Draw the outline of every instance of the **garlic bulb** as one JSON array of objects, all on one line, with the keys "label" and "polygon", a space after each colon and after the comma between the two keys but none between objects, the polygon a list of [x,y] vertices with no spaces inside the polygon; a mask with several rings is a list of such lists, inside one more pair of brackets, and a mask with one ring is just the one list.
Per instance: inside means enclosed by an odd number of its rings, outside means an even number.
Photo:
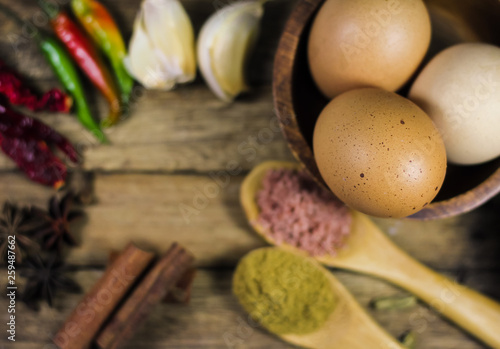
[{"label": "garlic bulb", "polygon": [[230,102],[239,94],[248,89],[244,73],[246,62],[256,41],[259,31],[260,20],[263,14],[263,0],[251,0],[236,2],[220,10],[211,16],[204,25],[201,30],[197,45],[197,55],[201,73],[212,90],[220,99]]},{"label": "garlic bulb", "polygon": [[181,3],[177,0],[144,0],[135,21],[133,35],[129,45],[129,54],[125,60],[125,65],[130,74],[145,87],[149,89],[171,90],[177,84],[192,81],[196,76],[196,61],[193,26]]}]

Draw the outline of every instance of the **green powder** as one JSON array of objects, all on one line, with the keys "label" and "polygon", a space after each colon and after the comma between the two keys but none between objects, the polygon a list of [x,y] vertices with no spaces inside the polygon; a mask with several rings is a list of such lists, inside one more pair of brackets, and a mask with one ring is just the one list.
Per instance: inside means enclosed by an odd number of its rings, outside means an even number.
[{"label": "green powder", "polygon": [[250,314],[251,318],[275,334],[307,334],[321,328],[335,308],[336,300],[328,279],[316,265],[309,259],[281,249],[273,248],[265,248],[251,252],[241,260],[236,270],[233,280],[233,291],[246,311]]}]

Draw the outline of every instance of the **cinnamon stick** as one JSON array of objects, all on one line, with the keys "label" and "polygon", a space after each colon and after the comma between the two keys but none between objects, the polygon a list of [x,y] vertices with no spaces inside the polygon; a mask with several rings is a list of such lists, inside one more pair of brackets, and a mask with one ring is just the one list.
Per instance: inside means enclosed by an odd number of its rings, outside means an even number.
[{"label": "cinnamon stick", "polygon": [[154,258],[154,254],[143,251],[132,244],[129,244],[110,266],[106,270],[104,274],[99,280],[80,302],[53,339],[54,343],[61,349],[87,349],[103,324],[130,288],[137,280],[145,270]]},{"label": "cinnamon stick", "polygon": [[[172,304],[189,304],[191,298],[191,294],[194,280],[196,273],[196,268],[191,268],[186,271],[176,284],[175,286],[171,288],[162,302]],[[111,264],[119,255],[119,251],[111,251],[108,259]]]},{"label": "cinnamon stick", "polygon": [[175,243],[147,274],[129,297],[113,316],[110,321],[99,334],[96,340],[96,344],[103,349],[115,349],[126,343],[132,336],[140,323],[145,319],[155,305],[159,303],[186,272],[190,267],[193,261],[193,257],[188,252]]},{"label": "cinnamon stick", "polygon": [[190,302],[193,283],[196,273],[196,268],[191,268],[187,270],[176,284],[168,293],[166,297],[162,301],[166,303],[187,304]]}]

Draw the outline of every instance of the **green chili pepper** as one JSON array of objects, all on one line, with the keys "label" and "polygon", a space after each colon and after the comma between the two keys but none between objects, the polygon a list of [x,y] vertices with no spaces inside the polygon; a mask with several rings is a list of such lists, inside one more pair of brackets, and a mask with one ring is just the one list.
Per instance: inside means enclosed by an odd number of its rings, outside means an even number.
[{"label": "green chili pepper", "polygon": [[16,21],[21,26],[29,26],[34,37],[51,66],[64,88],[72,95],[78,118],[81,124],[91,132],[100,142],[104,143],[108,142],[99,124],[94,119],[91,113],[89,105],[85,95],[84,88],[77,70],[65,48],[55,39],[43,33],[40,29],[35,27],[31,24],[23,20],[9,8],[4,5],[0,4],[0,11]]},{"label": "green chili pepper", "polygon": [[126,70],[123,62],[127,54],[125,43],[117,25],[108,11],[102,4],[95,0],[71,0],[71,6],[74,13],[79,21],[95,43],[104,53],[110,61],[119,84],[122,95],[123,102],[128,103],[133,86],[133,80]]},{"label": "green chili pepper", "polygon": [[85,94],[84,89],[77,71],[71,59],[61,44],[55,39],[50,37],[46,37],[40,41],[40,46],[45,56],[51,65],[54,71],[65,88],[73,97],[78,118],[82,125],[88,129],[100,142],[104,143],[108,142],[98,123],[93,119]]}]

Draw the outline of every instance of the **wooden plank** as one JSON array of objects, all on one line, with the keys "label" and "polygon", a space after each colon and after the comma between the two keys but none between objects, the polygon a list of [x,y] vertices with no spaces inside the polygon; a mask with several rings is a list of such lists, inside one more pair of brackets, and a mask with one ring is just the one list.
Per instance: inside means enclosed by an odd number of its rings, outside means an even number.
[{"label": "wooden plank", "polygon": [[228,105],[214,99],[213,95],[203,86],[194,86],[187,91],[162,94],[149,92],[138,101],[130,118],[113,130],[110,137],[113,144],[109,146],[91,146],[85,152],[86,165],[87,169],[160,171],[187,170],[207,171],[224,168],[231,161],[237,161],[245,170],[266,159],[292,159],[290,152],[282,137],[273,109],[270,88],[262,88],[251,102],[244,100]]},{"label": "wooden plank", "polygon": [[[199,266],[233,265],[245,252],[264,244],[249,227],[239,204],[239,187],[243,176],[220,175],[218,182],[208,176],[121,174],[97,174],[95,184],[98,203],[85,209],[87,218],[79,223],[74,229],[82,245],[69,255],[71,263],[87,265],[105,265],[109,249],[121,249],[131,240],[164,250],[174,241],[178,241],[191,250],[197,257]],[[485,228],[485,236],[479,240],[470,238],[470,227],[479,219],[488,223],[490,218],[498,220],[495,211],[488,205],[472,214],[463,217],[430,222],[376,220],[401,248],[426,264],[441,270],[500,269],[500,261],[497,256],[500,249],[500,236],[494,228]],[[31,183],[16,173],[0,174],[0,202],[10,199],[25,203],[44,205],[53,191]],[[496,207],[497,199],[490,206]]]},{"label": "wooden plank", "polygon": [[[121,249],[131,240],[162,250],[166,249],[172,241],[178,241],[191,250],[196,256],[200,265],[208,265],[232,263],[248,250],[264,244],[247,227],[237,201],[240,177],[232,178],[226,189],[220,190],[220,194],[204,202],[198,191],[213,188],[213,180],[203,177],[191,176],[117,175],[98,176],[95,185],[99,203],[86,209],[87,218],[74,228],[82,246],[74,250],[69,257],[71,262],[79,264],[105,264],[110,249]],[[17,174],[1,175],[1,201],[12,198],[20,202],[44,205],[52,190],[30,183]],[[182,204],[192,209],[184,217],[181,211]],[[200,205],[192,203],[199,198]]]},{"label": "wooden plank", "polygon": [[[137,334],[125,348],[196,348],[288,348],[291,347],[261,329],[249,326],[248,319],[231,292],[232,271],[200,270],[195,280],[191,304],[187,306],[162,304],[155,309]],[[367,306],[373,298],[400,295],[401,291],[382,281],[344,272],[335,272],[336,275],[375,319],[394,336],[398,336],[407,330],[412,329],[417,332],[417,349],[481,349],[486,347],[477,342],[452,325],[421,305],[406,310],[376,311]],[[16,348],[20,349],[51,348],[50,339],[83,295],[60,294],[55,300],[55,309],[43,305],[39,313],[34,313],[19,302],[17,306],[17,325]],[[102,271],[85,270],[76,272],[72,275],[82,286],[86,292],[101,275]],[[9,347],[4,336],[1,336],[0,343]],[[0,307],[5,308],[5,299],[1,298]],[[1,280],[6,279],[3,274]]]},{"label": "wooden plank", "polygon": [[[147,92],[137,101],[129,118],[108,132],[112,144],[108,146],[96,145],[94,139],[87,134],[73,116],[63,115],[41,115],[41,119],[69,138],[84,155],[85,167],[90,170],[123,171],[173,171],[194,170],[204,172],[219,169],[224,169],[229,162],[237,161],[246,171],[262,161],[273,159],[292,159],[291,153],[283,139],[273,110],[271,92],[269,88],[259,89],[253,100],[244,100],[228,105],[217,100],[206,87],[199,84],[187,90],[168,93]],[[0,169],[13,169],[15,164],[3,154],[0,158]],[[105,114],[105,106],[101,104],[101,111]]]}]

